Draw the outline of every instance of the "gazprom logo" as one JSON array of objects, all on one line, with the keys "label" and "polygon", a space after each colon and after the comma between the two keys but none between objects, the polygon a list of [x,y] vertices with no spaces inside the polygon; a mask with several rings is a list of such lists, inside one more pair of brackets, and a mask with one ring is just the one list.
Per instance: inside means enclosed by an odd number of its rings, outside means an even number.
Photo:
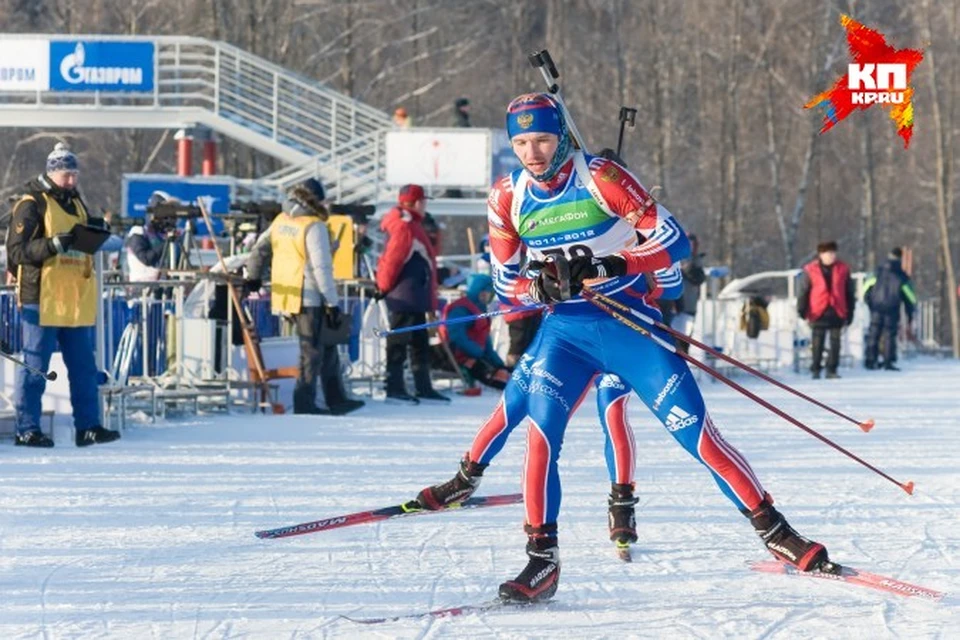
[{"label": "gazprom logo", "polygon": [[65,81],[73,85],[88,84],[113,85],[143,85],[143,69],[138,67],[123,67],[85,66],[85,48],[83,43],[78,42],[73,53],[64,57],[60,64],[60,74]]},{"label": "gazprom logo", "polygon": [[50,48],[49,63],[50,90],[58,91],[148,92],[153,90],[154,84],[156,49],[154,42],[146,40],[52,40],[48,43]]}]

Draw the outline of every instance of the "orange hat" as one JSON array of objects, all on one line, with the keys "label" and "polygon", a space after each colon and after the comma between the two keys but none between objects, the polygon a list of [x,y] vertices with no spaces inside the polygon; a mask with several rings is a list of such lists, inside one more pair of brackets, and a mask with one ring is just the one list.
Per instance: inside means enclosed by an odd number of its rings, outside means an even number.
[{"label": "orange hat", "polygon": [[407,117],[407,112],[405,108],[403,107],[399,107],[395,110],[394,115],[400,117]]}]

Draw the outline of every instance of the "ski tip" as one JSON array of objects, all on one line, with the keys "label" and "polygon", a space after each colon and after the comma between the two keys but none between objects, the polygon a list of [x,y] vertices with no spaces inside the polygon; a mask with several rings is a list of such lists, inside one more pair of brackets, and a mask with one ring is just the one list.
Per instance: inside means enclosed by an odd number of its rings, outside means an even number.
[{"label": "ski tip", "polygon": [[914,484],[913,480],[908,482],[900,485],[903,490],[909,495],[913,495],[914,489]]},{"label": "ski tip", "polygon": [[859,426],[863,432],[867,432],[871,431],[875,425],[875,422],[872,418],[860,423]]}]

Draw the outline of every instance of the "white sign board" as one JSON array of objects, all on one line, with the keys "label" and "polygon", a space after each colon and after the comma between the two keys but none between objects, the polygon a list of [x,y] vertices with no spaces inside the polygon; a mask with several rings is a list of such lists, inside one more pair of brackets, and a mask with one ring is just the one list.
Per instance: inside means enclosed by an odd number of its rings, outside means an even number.
[{"label": "white sign board", "polygon": [[0,40],[0,91],[45,91],[49,89],[49,41],[43,40]]},{"label": "white sign board", "polygon": [[490,186],[491,160],[490,131],[485,129],[420,129],[391,131],[386,133],[386,180],[389,185],[397,186],[409,183],[432,186],[471,187],[486,188]]}]

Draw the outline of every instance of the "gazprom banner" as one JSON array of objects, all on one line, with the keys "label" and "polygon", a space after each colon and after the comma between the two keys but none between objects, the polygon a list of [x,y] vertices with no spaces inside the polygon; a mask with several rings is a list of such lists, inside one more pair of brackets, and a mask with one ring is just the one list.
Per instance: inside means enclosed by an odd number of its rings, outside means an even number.
[{"label": "gazprom banner", "polygon": [[53,91],[100,91],[151,92],[154,87],[154,69],[155,45],[151,42],[130,42],[75,40],[57,40],[50,42],[49,88]]},{"label": "gazprom banner", "polygon": [[45,91],[48,87],[49,61],[49,43],[45,40],[25,40],[16,39],[0,41],[0,91]]}]

